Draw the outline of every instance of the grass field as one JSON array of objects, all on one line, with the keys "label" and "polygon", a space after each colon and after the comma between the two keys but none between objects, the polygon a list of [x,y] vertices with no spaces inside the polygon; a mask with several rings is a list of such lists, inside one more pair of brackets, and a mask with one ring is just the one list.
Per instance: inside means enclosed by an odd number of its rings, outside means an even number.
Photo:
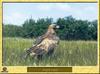
[{"label": "grass field", "polygon": [[24,51],[25,48],[27,48],[31,47],[34,41],[34,39],[30,39],[18,38],[3,38],[3,65],[6,66],[93,66],[97,64],[97,42],[95,41],[60,41],[60,44],[58,46],[55,50],[54,54],[52,56],[48,57],[43,57],[42,61],[41,59],[40,61],[31,57],[29,57],[26,59],[22,59],[22,57],[21,56]]}]

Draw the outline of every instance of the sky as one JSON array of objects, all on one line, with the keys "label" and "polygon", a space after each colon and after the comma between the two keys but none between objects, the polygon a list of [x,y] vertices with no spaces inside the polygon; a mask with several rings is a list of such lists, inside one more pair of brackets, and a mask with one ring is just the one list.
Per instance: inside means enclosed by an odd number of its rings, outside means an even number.
[{"label": "sky", "polygon": [[98,12],[97,7],[97,3],[3,3],[3,23],[6,24],[22,25],[26,19],[28,19],[32,17],[32,19],[37,20],[39,18],[53,18],[55,22],[58,18],[60,18],[66,17],[72,15],[74,18],[79,19],[92,21],[96,19],[97,19]]}]

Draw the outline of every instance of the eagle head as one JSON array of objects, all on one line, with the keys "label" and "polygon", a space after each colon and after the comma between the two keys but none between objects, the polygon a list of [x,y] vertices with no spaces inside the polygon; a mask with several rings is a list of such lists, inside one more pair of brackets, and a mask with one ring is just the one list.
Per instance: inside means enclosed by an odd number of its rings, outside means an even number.
[{"label": "eagle head", "polygon": [[49,29],[64,29],[64,25],[63,25],[51,24],[50,26],[49,24]]},{"label": "eagle head", "polygon": [[50,26],[49,24],[49,28],[55,29],[59,29],[60,28],[59,25],[55,24],[51,24]]}]

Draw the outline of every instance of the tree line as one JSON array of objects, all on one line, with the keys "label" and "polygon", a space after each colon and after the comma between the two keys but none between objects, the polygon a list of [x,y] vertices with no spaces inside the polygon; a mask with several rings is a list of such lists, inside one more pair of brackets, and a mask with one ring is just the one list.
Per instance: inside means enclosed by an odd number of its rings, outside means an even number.
[{"label": "tree line", "polygon": [[30,38],[34,37],[35,38],[39,36],[40,36],[46,32],[49,25],[53,23],[58,24],[56,25],[63,26],[65,27],[61,30],[60,29],[56,30],[57,34],[60,38],[60,39],[65,40],[97,40],[97,20],[90,21],[86,20],[76,19],[71,16],[68,16],[63,18],[58,18],[54,23],[53,19],[54,18],[44,18],[38,19],[36,22],[35,20],[31,18],[26,20],[21,26],[9,24],[3,24],[3,37],[19,37]]}]

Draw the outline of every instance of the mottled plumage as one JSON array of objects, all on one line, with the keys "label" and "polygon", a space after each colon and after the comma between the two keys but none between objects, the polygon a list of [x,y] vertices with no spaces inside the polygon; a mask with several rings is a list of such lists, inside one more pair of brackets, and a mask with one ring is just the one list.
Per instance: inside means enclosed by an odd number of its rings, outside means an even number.
[{"label": "mottled plumage", "polygon": [[[41,56],[44,54],[48,54],[49,56],[52,52],[53,54],[53,52],[55,48],[59,42],[59,37],[56,36],[55,29],[57,26],[58,25],[52,24],[48,27],[48,28],[47,32],[43,35],[37,38],[34,45],[30,48],[27,50],[27,53],[32,56],[38,56],[36,57]],[[58,26],[58,28],[59,28],[59,27]]]}]

